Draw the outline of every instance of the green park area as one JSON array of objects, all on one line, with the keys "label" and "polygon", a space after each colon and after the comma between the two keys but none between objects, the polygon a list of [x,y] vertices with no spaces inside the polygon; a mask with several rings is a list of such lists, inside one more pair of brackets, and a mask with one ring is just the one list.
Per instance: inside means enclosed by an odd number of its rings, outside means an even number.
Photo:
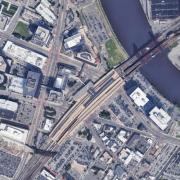
[{"label": "green park area", "polygon": [[107,64],[110,69],[117,65],[125,59],[124,53],[122,49],[122,52],[120,48],[118,45],[117,46],[114,40],[113,39],[109,39],[106,43],[105,46],[109,57],[107,63]]},{"label": "green park area", "polygon": [[13,33],[15,35],[19,36],[24,39],[27,39],[30,35],[28,25],[20,21],[19,21]]},{"label": "green park area", "polygon": [[0,8],[2,8],[2,14],[7,16],[12,17],[16,12],[18,8],[17,6],[9,3],[10,2],[2,1],[0,4]]}]

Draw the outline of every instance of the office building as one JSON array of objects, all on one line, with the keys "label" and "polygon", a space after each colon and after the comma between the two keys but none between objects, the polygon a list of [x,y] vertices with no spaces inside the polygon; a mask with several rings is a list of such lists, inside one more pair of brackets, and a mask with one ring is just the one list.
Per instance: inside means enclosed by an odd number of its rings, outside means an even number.
[{"label": "office building", "polygon": [[32,42],[41,46],[45,46],[47,45],[50,38],[50,31],[47,29],[43,27],[39,26],[38,27],[32,39]]},{"label": "office building", "polygon": [[21,61],[25,61],[25,62],[33,65],[38,67],[38,68],[42,69],[45,64],[47,60],[47,57],[44,56],[28,49],[22,47],[17,45],[10,41],[7,41],[7,42],[4,47],[3,50],[7,56],[12,56],[10,57]]},{"label": "office building", "polygon": [[28,130],[21,128],[20,128],[10,125],[4,123],[0,123],[0,135],[1,135],[12,140],[17,141],[24,144],[26,143],[26,141],[28,134]]},{"label": "office building", "polygon": [[8,110],[13,112],[17,112],[18,108],[18,103],[4,99],[0,99],[0,109],[3,109]]},{"label": "office building", "polygon": [[66,75],[60,76],[62,75],[58,75],[56,78],[54,85],[54,86],[56,89],[65,90],[68,79],[68,76]]},{"label": "office building", "polygon": [[135,89],[130,95],[131,98],[138,107],[144,107],[149,100],[144,92],[139,88],[139,87]]},{"label": "office building", "polygon": [[72,36],[65,39],[64,40],[64,45],[65,49],[70,49],[77,46],[81,43],[82,39],[82,37],[80,33],[79,33],[77,34],[76,34]]},{"label": "office building", "polygon": [[0,58],[0,71],[5,72],[7,67],[7,65],[3,57],[1,55]]},{"label": "office building", "polygon": [[40,81],[41,74],[36,72],[30,71],[29,71],[27,75],[27,78],[24,85],[24,96],[31,97],[35,97],[37,94],[38,89],[39,85],[39,81]]},{"label": "office building", "polygon": [[43,169],[41,173],[41,177],[42,175],[45,179],[50,180],[55,180],[55,176],[51,173],[45,169]]},{"label": "office building", "polygon": [[8,86],[9,91],[11,91],[21,94],[23,94],[23,90],[25,82],[25,79],[23,78],[11,75],[9,75],[9,88]]},{"label": "office building", "polygon": [[47,132],[50,132],[52,129],[54,125],[54,121],[50,119],[45,119],[45,123],[43,129],[44,130]]},{"label": "office building", "polygon": [[167,112],[166,112],[161,108],[155,107],[149,112],[149,116],[150,118],[161,130],[165,130],[167,128],[168,124],[168,123],[171,119],[171,117],[169,116]]},{"label": "office building", "polygon": [[56,19],[57,19],[55,15],[51,10],[49,4],[49,3],[50,2],[46,1],[43,0],[36,8],[37,13],[43,17],[48,23],[53,24],[55,23]]}]

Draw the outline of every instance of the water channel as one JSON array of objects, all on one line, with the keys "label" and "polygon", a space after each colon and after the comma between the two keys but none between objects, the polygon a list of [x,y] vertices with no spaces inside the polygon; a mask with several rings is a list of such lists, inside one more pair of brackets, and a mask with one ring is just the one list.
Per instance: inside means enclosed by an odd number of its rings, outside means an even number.
[{"label": "water channel", "polygon": [[[130,56],[134,54],[136,50],[148,42],[152,37],[152,32],[139,2],[139,0],[101,0],[104,10],[117,37],[120,41]],[[161,93],[164,96],[171,101],[180,105],[180,73],[170,62],[167,57],[167,51],[157,56],[151,61],[141,69],[142,72],[145,76]]]}]

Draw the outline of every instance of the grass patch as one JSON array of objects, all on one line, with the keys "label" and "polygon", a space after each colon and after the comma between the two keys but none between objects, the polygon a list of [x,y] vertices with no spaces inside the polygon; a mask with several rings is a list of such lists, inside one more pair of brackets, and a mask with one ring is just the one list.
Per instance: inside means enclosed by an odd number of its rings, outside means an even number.
[{"label": "grass patch", "polygon": [[169,48],[172,49],[176,47],[177,45],[178,47],[178,42],[177,41],[175,42],[171,45],[170,46]]},{"label": "grass patch", "polygon": [[178,123],[178,126],[180,126],[180,121],[176,122]]},{"label": "grass patch", "polygon": [[117,65],[123,60],[125,59],[124,55],[123,54],[118,46],[113,39],[109,39],[106,43],[105,46],[109,57],[107,63],[107,64],[110,69]]},{"label": "grass patch", "polygon": [[5,1],[2,1],[0,5],[1,8],[3,5],[2,14],[9,16],[10,17],[11,17],[15,14],[18,8],[16,5],[11,4],[8,10],[9,3]]},{"label": "grass patch", "polygon": [[176,135],[176,138],[180,138],[180,135]]},{"label": "grass patch", "polygon": [[30,37],[30,35],[28,25],[20,21],[19,21],[13,33],[15,35],[17,35],[24,39],[26,39]]}]

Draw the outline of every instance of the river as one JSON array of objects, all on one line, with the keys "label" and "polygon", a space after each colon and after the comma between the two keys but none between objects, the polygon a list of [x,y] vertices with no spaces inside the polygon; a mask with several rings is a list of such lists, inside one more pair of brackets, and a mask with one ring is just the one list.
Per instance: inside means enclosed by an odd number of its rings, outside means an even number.
[{"label": "river", "polygon": [[[101,0],[104,10],[117,37],[125,48],[129,55],[133,55],[137,49],[147,43],[152,37],[152,32],[139,2],[139,0]],[[145,76],[159,91],[164,96],[171,101],[180,105],[180,73],[170,62],[167,57],[167,52],[164,52],[156,57],[146,65],[140,69]]]}]

